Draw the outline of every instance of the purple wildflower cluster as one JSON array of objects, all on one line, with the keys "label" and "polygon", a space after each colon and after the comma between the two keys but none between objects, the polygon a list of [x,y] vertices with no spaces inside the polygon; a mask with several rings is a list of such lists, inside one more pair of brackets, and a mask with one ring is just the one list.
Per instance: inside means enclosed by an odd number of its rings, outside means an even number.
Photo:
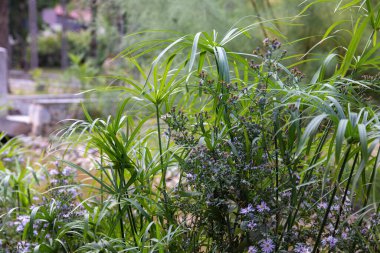
[{"label": "purple wildflower cluster", "polygon": [[[358,249],[366,248],[359,241],[357,231],[374,241],[373,230],[368,222],[376,223],[367,219],[360,224],[358,218],[352,215],[354,212],[353,205],[347,197],[342,201],[343,195],[334,199],[333,204],[329,207],[329,195],[321,191],[322,187],[317,183],[302,187],[306,193],[302,200],[293,197],[301,191],[293,187],[301,182],[301,174],[305,168],[301,161],[292,159],[292,151],[275,149],[271,143],[274,138],[273,121],[281,112],[276,109],[269,121],[262,118],[267,108],[275,100],[267,95],[268,79],[284,80],[284,85],[294,86],[304,77],[301,71],[295,68],[285,74],[281,71],[277,61],[285,55],[286,51],[280,52],[281,43],[277,40],[264,39],[262,48],[258,48],[253,52],[258,57],[247,63],[258,80],[252,87],[242,84],[214,81],[209,73],[202,71],[199,75],[199,90],[215,99],[215,112],[203,112],[193,116],[187,115],[182,111],[173,109],[163,117],[168,126],[166,133],[167,137],[186,150],[187,155],[180,167],[183,174],[176,192],[175,204],[181,212],[178,218],[189,230],[206,231],[206,236],[212,239],[211,247],[223,251],[233,251],[237,249],[242,251],[271,253],[278,249],[298,253],[312,251],[324,215],[329,208],[328,221],[324,228],[318,250],[327,251],[346,250],[354,243]],[[287,113],[294,113],[299,109],[293,104],[283,109]],[[221,115],[225,122],[218,124],[219,119],[212,118],[213,113]],[[289,215],[297,215],[294,219],[289,219],[293,226],[286,225]],[[315,168],[322,175],[324,168]],[[181,194],[188,192],[186,199]],[[184,238],[185,242],[190,242],[190,238]],[[226,120],[227,115],[235,115]],[[300,210],[293,212],[296,207]],[[246,101],[250,101],[248,107]]]},{"label": "purple wildflower cluster", "polygon": [[[69,167],[60,168],[59,164],[55,162],[55,168],[49,169],[49,184],[47,185],[48,193],[41,197],[35,196],[31,198],[34,202],[28,211],[17,215],[16,219],[7,223],[7,226],[10,228],[4,236],[4,240],[0,248],[5,250],[5,252],[14,252],[8,250],[17,249],[17,252],[32,252],[36,245],[35,241],[52,238],[66,223],[73,221],[77,218],[81,218],[86,212],[76,199],[79,195],[78,189],[75,185],[76,172],[73,168]],[[33,229],[31,237],[29,236],[27,241],[15,241],[15,237],[12,233],[19,234],[29,233],[28,229]],[[30,215],[35,209],[33,227],[30,228]]]},{"label": "purple wildflower cluster", "polygon": [[18,253],[29,253],[33,251],[34,244],[30,243],[26,241],[19,241],[17,244],[16,248],[17,252]]},{"label": "purple wildflower cluster", "polygon": [[61,168],[58,163],[55,163],[55,168],[50,169],[49,173],[50,185],[48,188],[50,188],[49,195],[43,198],[42,206],[49,206],[54,200],[54,204],[59,211],[57,214],[58,217],[63,220],[70,220],[76,217],[82,216],[84,211],[82,207],[77,208],[78,204],[77,197],[79,196],[79,192],[75,182],[76,174],[76,170],[68,166]]}]

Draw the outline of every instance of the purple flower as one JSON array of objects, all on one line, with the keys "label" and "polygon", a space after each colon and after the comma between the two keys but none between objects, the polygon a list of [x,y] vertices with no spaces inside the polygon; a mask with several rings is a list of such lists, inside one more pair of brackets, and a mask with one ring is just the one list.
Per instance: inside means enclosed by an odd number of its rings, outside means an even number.
[{"label": "purple flower", "polygon": [[333,232],[335,229],[334,225],[330,223],[327,227],[327,229],[331,232]]},{"label": "purple flower", "polygon": [[74,173],[74,169],[70,167],[66,167],[62,170],[62,174],[65,176],[69,176],[73,174]]},{"label": "purple flower", "polygon": [[261,250],[265,253],[270,253],[274,251],[275,247],[275,246],[272,239],[268,238],[269,239],[262,240],[261,239],[260,244]]},{"label": "purple flower", "polygon": [[58,175],[59,173],[59,171],[55,169],[53,169],[49,171],[50,176]]},{"label": "purple flower", "polygon": [[253,246],[249,246],[248,251],[248,253],[257,253],[258,251],[257,247]]},{"label": "purple flower", "polygon": [[75,188],[70,188],[66,191],[72,195],[72,197],[75,197],[79,195],[77,189]]},{"label": "purple flower", "polygon": [[186,176],[187,180],[190,182],[195,180],[196,179],[196,175],[195,175],[191,173],[187,173]]},{"label": "purple flower", "polygon": [[336,238],[330,235],[330,236],[322,240],[322,244],[325,245],[329,244],[328,245],[332,248],[335,247],[335,246],[338,241]]},{"label": "purple flower", "polygon": [[254,211],[254,209],[252,205],[253,204],[247,204],[249,205],[245,208],[242,208],[240,212],[240,214],[243,214],[244,215]]},{"label": "purple flower", "polygon": [[311,253],[312,251],[310,247],[302,243],[297,243],[294,250],[295,253]]},{"label": "purple flower", "polygon": [[53,186],[54,185],[58,183],[58,180],[56,179],[51,179],[50,182]]},{"label": "purple flower", "polygon": [[25,253],[30,252],[31,248],[30,250],[31,244],[25,241],[19,241],[17,244],[17,252],[20,253]]},{"label": "purple flower", "polygon": [[14,225],[17,226],[16,229],[17,232],[21,232],[24,231],[25,226],[29,223],[30,219],[30,217],[26,215],[21,215],[17,217],[17,221],[14,222]]},{"label": "purple flower", "polygon": [[339,211],[340,207],[338,204],[335,204],[330,208],[335,211]]},{"label": "purple flower", "polygon": [[258,212],[261,212],[259,213],[266,211],[270,211],[270,209],[264,201],[260,201],[262,202],[260,204],[256,206]]},{"label": "purple flower", "polygon": [[2,159],[4,160],[2,161],[7,162],[11,162],[14,160],[11,158],[7,157]]},{"label": "purple flower", "polygon": [[249,221],[247,225],[248,229],[252,230],[258,225],[253,221]]},{"label": "purple flower", "polygon": [[272,44],[272,48],[275,50],[280,48],[281,47],[281,43],[277,40],[274,40]]},{"label": "purple flower", "polygon": [[327,203],[326,202],[322,202],[318,204],[318,208],[322,209],[326,209],[327,207]]}]

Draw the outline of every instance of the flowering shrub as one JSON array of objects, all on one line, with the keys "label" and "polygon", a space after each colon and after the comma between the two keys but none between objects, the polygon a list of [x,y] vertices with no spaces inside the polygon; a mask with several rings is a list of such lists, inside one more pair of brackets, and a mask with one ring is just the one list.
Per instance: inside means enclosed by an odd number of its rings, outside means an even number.
[{"label": "flowering shrub", "polygon": [[[185,149],[187,154],[180,164],[182,179],[175,192],[177,196],[178,220],[186,226],[190,232],[185,235],[186,246],[197,252],[201,248],[192,248],[194,244],[192,238],[204,237],[212,238],[210,247],[219,251],[238,252],[242,251],[271,253],[279,250],[289,252],[312,252],[317,240],[320,240],[319,251],[347,251],[354,247],[361,251],[378,250],[376,232],[368,234],[368,228],[378,229],[376,220],[359,218],[355,213],[354,205],[350,200],[347,186],[335,192],[341,193],[340,198],[337,193],[329,200],[329,190],[335,190],[319,183],[319,175],[325,174],[326,179],[334,176],[327,173],[325,167],[317,166],[309,179],[310,184],[301,185],[309,164],[301,159],[291,160],[296,151],[289,145],[286,149],[280,150],[278,140],[284,131],[292,131],[291,127],[283,130],[279,123],[284,118],[296,115],[299,110],[294,104],[283,106],[284,96],[268,81],[270,77],[281,78],[283,88],[296,90],[303,75],[297,68],[284,73],[279,62],[285,55],[286,51],[278,51],[281,45],[278,40],[264,39],[264,49],[257,48],[255,52],[261,61],[253,61],[246,63],[252,70],[257,82],[256,89],[245,83],[227,83],[219,80],[219,85],[215,85],[216,81],[204,70],[199,74],[199,92],[210,95],[216,102],[212,108],[193,115],[187,115],[182,111],[174,108],[163,117],[169,127],[166,134],[173,139],[176,144]],[[367,239],[363,244],[362,236]],[[223,110],[223,117],[218,117]],[[315,236],[321,233],[320,239]]]}]

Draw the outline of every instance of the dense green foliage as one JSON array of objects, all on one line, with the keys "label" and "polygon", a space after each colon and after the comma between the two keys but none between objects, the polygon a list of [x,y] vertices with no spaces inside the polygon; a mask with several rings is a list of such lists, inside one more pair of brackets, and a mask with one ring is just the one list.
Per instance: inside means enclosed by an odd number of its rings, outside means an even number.
[{"label": "dense green foliage", "polygon": [[[254,46],[248,34],[257,32],[259,24],[230,29],[222,37],[215,30],[209,33],[201,32],[172,39],[165,38],[135,42],[119,54],[139,73],[138,77],[110,75],[104,77],[118,82],[118,86],[110,86],[106,90],[119,93],[113,101],[121,100],[119,107],[111,116],[95,118],[84,108],[85,120],[78,120],[58,133],[63,142],[84,143],[98,155],[91,170],[84,169],[71,161],[59,160],[45,174],[49,177],[45,193],[37,200],[38,193],[26,190],[30,180],[41,181],[41,172],[30,173],[25,161],[20,161],[12,142],[1,146],[3,183],[1,204],[3,237],[1,247],[26,252],[294,252],[379,252],[380,228],[378,186],[380,127],[377,108],[367,94],[378,91],[379,75],[369,74],[378,70],[378,49],[377,34],[380,27],[380,4],[374,5],[369,1],[354,1],[337,6],[337,10],[357,10],[345,49],[333,47],[308,79],[297,67],[288,68],[282,63],[296,57],[286,52],[280,40],[266,38]],[[252,48],[246,51],[233,51],[233,44],[248,40]],[[147,72],[142,63],[153,53],[157,53]],[[90,178],[84,181],[77,180],[75,171]],[[337,28],[335,22],[328,30],[327,37]]]}]

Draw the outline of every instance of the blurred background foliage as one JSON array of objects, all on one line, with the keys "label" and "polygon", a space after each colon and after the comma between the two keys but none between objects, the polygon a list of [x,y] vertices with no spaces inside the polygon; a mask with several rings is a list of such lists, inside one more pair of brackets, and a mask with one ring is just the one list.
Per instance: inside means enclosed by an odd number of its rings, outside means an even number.
[{"label": "blurred background foliage", "polygon": [[[93,57],[93,64],[98,67],[109,67],[108,64],[119,52],[138,41],[152,40],[166,36],[173,36],[166,31],[175,31],[180,34],[193,33],[197,31],[226,31],[233,25],[242,27],[248,24],[263,22],[247,36],[251,36],[251,40],[234,41],[229,45],[230,50],[250,53],[258,46],[265,37],[277,38],[281,41],[288,53],[290,59],[289,64],[297,61],[301,69],[308,77],[311,70],[318,66],[331,49],[342,55],[350,40],[350,35],[359,14],[363,9],[346,8],[358,1],[319,1],[318,5],[314,5],[312,1],[288,0],[246,0],[242,1],[224,0],[203,1],[199,0],[145,0],[137,1],[115,0],[81,0],[79,1],[66,1],[68,13],[79,10],[84,10],[90,13],[92,21],[83,24],[81,29],[67,32],[68,48],[70,54],[80,55],[83,61]],[[38,50],[41,67],[59,67],[61,54],[60,50],[62,33],[58,30],[52,30],[42,19],[41,13],[47,8],[55,8],[61,1],[54,1],[38,0],[39,27]],[[28,53],[25,49],[28,41],[27,11],[27,0],[10,1],[10,33],[16,42],[12,49],[13,61],[13,68],[26,67]],[[371,32],[369,28],[365,35],[369,37]],[[166,32],[141,32],[154,30]],[[138,36],[129,36],[138,32]],[[91,40],[96,37],[95,42]],[[121,68],[125,67],[122,63]],[[361,47],[365,46],[364,42]]]}]

